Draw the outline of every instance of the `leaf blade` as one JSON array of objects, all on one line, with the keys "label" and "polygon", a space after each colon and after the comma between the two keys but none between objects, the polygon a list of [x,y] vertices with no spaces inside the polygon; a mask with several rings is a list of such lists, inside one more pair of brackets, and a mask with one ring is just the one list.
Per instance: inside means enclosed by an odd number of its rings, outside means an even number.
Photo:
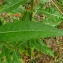
[{"label": "leaf blade", "polygon": [[34,39],[43,38],[52,37],[59,36],[63,36],[63,31],[53,27],[40,23],[32,22],[28,22],[30,21],[25,22],[21,21],[22,22],[18,22],[10,23],[0,27],[0,40],[5,41],[20,41]]},{"label": "leaf blade", "polygon": [[40,40],[36,40],[36,43],[34,43],[35,49],[38,50],[38,51],[51,56],[54,57],[54,55],[52,51],[45,43]]},{"label": "leaf blade", "polygon": [[19,7],[19,6],[25,2],[27,2],[25,0],[19,1],[21,0],[16,1],[18,0],[12,1],[8,0],[10,1],[5,1],[9,4],[4,5],[2,9],[1,8],[0,12],[10,12],[15,9]]}]

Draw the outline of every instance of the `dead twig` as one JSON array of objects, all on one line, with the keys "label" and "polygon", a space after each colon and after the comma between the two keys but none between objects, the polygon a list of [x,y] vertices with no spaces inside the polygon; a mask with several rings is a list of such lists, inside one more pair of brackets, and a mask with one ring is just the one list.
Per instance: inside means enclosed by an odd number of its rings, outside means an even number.
[{"label": "dead twig", "polygon": [[57,4],[56,4],[54,0],[51,0],[51,1],[61,14],[63,15],[63,12],[61,8],[60,10],[60,6]]}]

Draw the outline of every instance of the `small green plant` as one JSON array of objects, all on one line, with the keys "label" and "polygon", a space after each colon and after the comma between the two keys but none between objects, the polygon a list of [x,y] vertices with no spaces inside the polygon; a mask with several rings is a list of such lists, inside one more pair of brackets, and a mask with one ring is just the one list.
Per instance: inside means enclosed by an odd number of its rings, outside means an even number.
[{"label": "small green plant", "polygon": [[[22,61],[22,57],[21,55],[24,51],[30,58],[30,62],[32,63],[32,56],[33,58],[32,50],[33,52],[35,48],[38,51],[51,56],[54,57],[54,55],[51,49],[43,42],[41,38],[46,38],[50,37],[63,36],[63,31],[55,27],[56,26],[60,24],[63,19],[62,12],[60,8],[58,7],[57,2],[59,5],[58,1],[48,0],[40,0],[37,4],[37,0],[4,0],[4,1],[0,6],[0,14],[4,13],[5,12],[7,12],[11,19],[13,19],[12,21],[8,23],[9,22],[5,22],[6,20],[0,15],[0,19],[1,17],[0,22],[0,49],[1,47],[0,52],[0,63],[23,63]],[[40,16],[41,14],[41,19],[34,16],[37,16],[38,15]],[[61,0],[60,3],[63,2],[63,0]],[[39,22],[35,22],[38,20],[39,20]],[[26,49],[28,51],[25,51],[25,47]],[[15,19],[15,17],[17,18],[19,19]],[[4,20],[5,23],[3,23]]]}]

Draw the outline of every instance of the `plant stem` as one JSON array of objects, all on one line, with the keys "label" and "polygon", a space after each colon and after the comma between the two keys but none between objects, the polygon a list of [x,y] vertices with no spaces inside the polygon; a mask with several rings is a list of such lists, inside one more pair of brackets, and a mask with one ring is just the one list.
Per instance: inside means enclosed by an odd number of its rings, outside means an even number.
[{"label": "plant stem", "polygon": [[31,13],[30,19],[32,22],[33,14],[33,6],[34,0],[31,0],[31,11],[30,15]]}]

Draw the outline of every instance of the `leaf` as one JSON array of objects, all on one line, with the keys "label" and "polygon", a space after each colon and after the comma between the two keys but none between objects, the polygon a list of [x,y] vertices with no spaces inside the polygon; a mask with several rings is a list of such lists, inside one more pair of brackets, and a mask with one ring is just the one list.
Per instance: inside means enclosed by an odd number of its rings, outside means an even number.
[{"label": "leaf", "polygon": [[54,55],[52,51],[45,43],[40,40],[36,40],[36,42],[34,42],[35,49],[38,50],[38,51],[51,56],[54,57]]},{"label": "leaf", "polygon": [[63,0],[59,0],[61,1],[57,0],[55,1],[54,1],[60,9],[61,10],[63,10]]},{"label": "leaf", "polygon": [[24,7],[22,6],[24,5],[20,5],[19,7],[13,10],[13,13],[21,13],[19,14],[23,13],[22,14],[26,11]]},{"label": "leaf", "polygon": [[31,50],[31,44],[28,40],[27,44],[27,48],[28,54],[31,60],[32,55],[31,52],[32,48]]},{"label": "leaf", "polygon": [[16,51],[14,49],[13,56],[13,63],[21,63],[19,60],[19,58]]},{"label": "leaf", "polygon": [[29,11],[25,11],[24,15],[22,19],[22,21],[26,21],[26,20],[30,21],[31,19],[31,13]]},{"label": "leaf", "polygon": [[9,63],[11,63],[10,51],[6,46],[3,46],[3,48],[4,54],[6,58],[6,62]]},{"label": "leaf", "polygon": [[7,4],[4,6],[3,7],[0,11],[1,12],[10,12],[15,9],[19,7],[19,6],[25,2],[27,1],[25,0],[17,0],[19,1],[15,0],[6,0]]},{"label": "leaf", "polygon": [[26,41],[24,42],[20,42],[17,47],[19,47],[19,52],[20,54],[23,53],[27,44],[26,45]]},{"label": "leaf", "polygon": [[63,31],[59,29],[46,25],[45,25],[41,23],[32,22],[28,21],[19,21],[21,22],[17,22],[9,23],[5,25],[0,27],[0,41],[23,41],[32,39],[43,38],[52,37],[59,36],[63,36]]},{"label": "leaf", "polygon": [[[44,3],[42,3],[39,5],[38,9],[35,11],[35,14],[40,14],[40,15],[42,14],[44,18],[42,18],[41,22],[45,24],[50,25],[50,26],[57,26],[58,24],[60,24],[63,19],[63,17],[61,13],[56,9],[56,7],[53,5],[53,3],[50,2],[46,2],[46,3],[44,2]],[[42,0],[41,0],[42,1]],[[46,0],[45,1],[46,1]],[[48,1],[48,0],[47,0]],[[35,8],[34,9],[35,9]]]},{"label": "leaf", "polygon": [[63,16],[56,10],[54,8],[50,9],[52,8],[47,8],[47,10],[38,11],[41,13],[45,15],[46,17],[47,15],[46,20],[45,18],[42,22],[46,24],[48,24],[52,26],[56,26],[57,25],[63,20]]},{"label": "leaf", "polygon": [[50,2],[50,0],[40,0],[40,3]]},{"label": "leaf", "polygon": [[[36,49],[38,51],[50,56],[54,57],[54,55],[51,49],[43,42],[41,41],[43,40],[36,39],[32,39],[34,40],[29,40],[25,42],[22,42],[24,43],[19,46],[25,45],[27,46],[27,49],[25,50],[27,50],[30,57],[31,59],[33,56],[33,50],[31,49]],[[26,42],[27,42],[27,43],[26,44]],[[24,47],[25,47],[26,46],[24,46]],[[21,50],[22,50],[22,49],[21,48]]]}]

